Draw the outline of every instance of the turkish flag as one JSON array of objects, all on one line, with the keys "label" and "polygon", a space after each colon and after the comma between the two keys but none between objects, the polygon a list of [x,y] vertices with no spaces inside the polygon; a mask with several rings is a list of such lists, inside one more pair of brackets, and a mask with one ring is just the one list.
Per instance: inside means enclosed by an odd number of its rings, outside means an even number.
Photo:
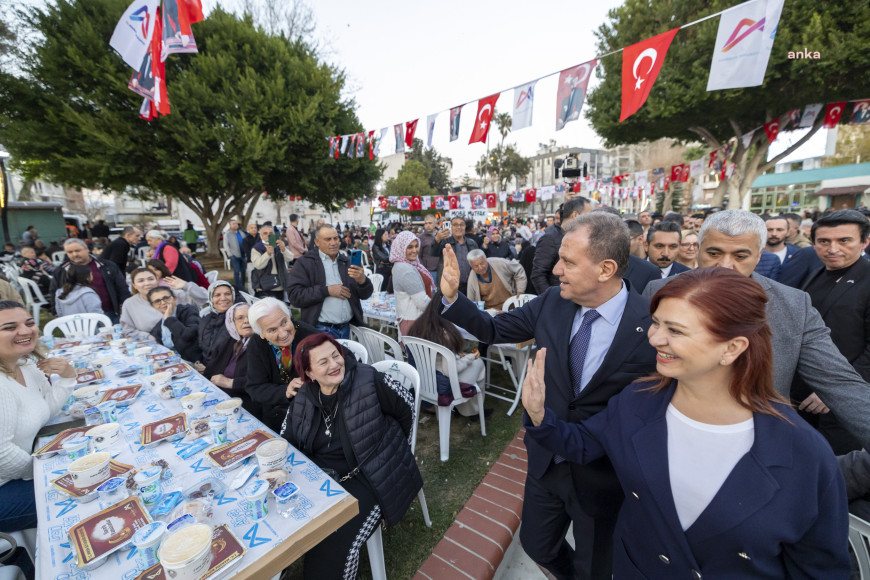
[{"label": "turkish flag", "polygon": [[367,140],[369,147],[369,152],[368,157],[371,161],[374,157],[374,130],[368,132]]},{"label": "turkish flag", "polygon": [[418,211],[422,209],[422,201],[420,196],[412,196],[411,201],[411,210],[414,211]]},{"label": "turkish flag", "polygon": [[410,122],[406,122],[405,143],[408,148],[412,148],[415,133],[417,125],[419,119]]},{"label": "turkish flag", "polygon": [[453,210],[458,209],[458,196],[456,195],[449,195],[448,198],[449,205],[449,209]]},{"label": "turkish flag", "polygon": [[355,207],[355,201],[353,200],[347,202],[347,208],[351,209]]},{"label": "turkish flag", "polygon": [[500,95],[498,93],[479,100],[478,105],[478,109],[472,134],[470,139],[469,144],[486,141],[492,118],[496,102]]},{"label": "turkish flag", "polygon": [[688,165],[684,164],[680,164],[671,167],[671,181],[676,182],[687,182],[689,177]]},{"label": "turkish flag", "polygon": [[575,182],[572,187],[572,191],[575,193],[580,193],[582,188],[582,186],[581,182]]},{"label": "turkish flag", "polygon": [[486,195],[486,200],[487,208],[491,209],[496,208],[497,198],[496,194],[494,193],[489,193],[487,194]]},{"label": "turkish flag", "polygon": [[844,109],[846,105],[846,102],[838,102],[836,103],[832,103],[827,105],[824,123],[824,128],[829,129],[833,129],[838,125]]},{"label": "turkish flag", "polygon": [[763,126],[765,132],[770,143],[772,143],[775,141],[780,130],[779,121],[778,119],[774,119]]},{"label": "turkish flag", "polygon": [[385,197],[380,197],[379,199],[379,203],[382,210],[386,210],[388,207],[388,199]]},{"label": "turkish flag", "polygon": [[632,45],[623,49],[622,76],[622,99],[620,123],[637,111],[646,101],[663,63],[667,51],[679,28],[677,28]]},{"label": "turkish flag", "polygon": [[525,196],[525,202],[528,203],[532,203],[536,201],[536,189],[533,188],[526,191]]}]

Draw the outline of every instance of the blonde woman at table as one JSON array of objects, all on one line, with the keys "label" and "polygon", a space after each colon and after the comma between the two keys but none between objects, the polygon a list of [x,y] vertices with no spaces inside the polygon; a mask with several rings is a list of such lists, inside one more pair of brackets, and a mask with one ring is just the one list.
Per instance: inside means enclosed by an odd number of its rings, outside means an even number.
[{"label": "blonde woman at table", "polygon": [[358,363],[353,356],[344,356],[342,347],[328,333],[319,333],[302,340],[297,346],[294,364],[297,374],[305,380],[290,404],[280,434],[343,486],[359,503],[359,514],[306,553],[302,573],[306,580],[354,580],[357,576],[359,551],[383,518],[391,526],[398,524],[422,486],[422,479],[409,445],[408,438],[414,421],[411,395],[403,386],[368,365]]},{"label": "blonde woman at table", "polygon": [[129,333],[137,333],[143,337],[150,335],[150,331],[163,319],[162,314],[151,306],[147,299],[147,295],[150,290],[158,286],[158,280],[154,273],[148,268],[135,268],[130,275],[132,296],[122,303],[120,321],[123,331]]},{"label": "blonde woman at table", "polygon": [[[46,349],[39,341],[39,327],[21,303],[0,300],[0,531],[7,533],[37,527],[37,518],[33,480],[32,444],[37,433],[60,409],[69,396],[75,384],[75,370],[62,358],[45,358]],[[52,384],[48,378],[53,375],[61,376]]]},{"label": "blonde woman at table", "polygon": [[435,289],[435,284],[431,275],[418,259],[420,242],[415,235],[407,230],[399,233],[392,243],[389,258],[393,265],[392,270],[393,286],[396,298],[396,312],[400,335],[405,335],[411,326],[423,312],[430,301]]}]

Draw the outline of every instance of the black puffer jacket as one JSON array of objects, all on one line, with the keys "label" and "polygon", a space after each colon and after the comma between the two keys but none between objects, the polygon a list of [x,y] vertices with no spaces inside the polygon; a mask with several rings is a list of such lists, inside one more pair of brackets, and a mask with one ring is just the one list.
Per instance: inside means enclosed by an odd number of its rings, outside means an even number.
[{"label": "black puffer jacket", "polygon": [[[363,477],[373,490],[388,525],[394,525],[399,522],[422,487],[422,478],[410,449],[408,437],[413,423],[412,399],[407,390],[370,366],[346,357],[345,377],[339,388],[338,435],[349,465],[353,467],[360,466],[361,473],[355,477]],[[292,401],[281,430],[281,435],[304,453],[311,456],[314,439],[322,421],[317,384],[308,382],[299,391]]]}]

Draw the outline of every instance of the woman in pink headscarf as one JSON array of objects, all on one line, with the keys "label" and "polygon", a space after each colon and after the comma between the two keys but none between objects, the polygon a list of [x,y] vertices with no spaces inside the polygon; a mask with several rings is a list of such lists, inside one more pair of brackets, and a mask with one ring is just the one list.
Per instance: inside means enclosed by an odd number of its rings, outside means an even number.
[{"label": "woman in pink headscarf", "polygon": [[407,230],[399,233],[392,243],[390,251],[390,261],[393,265],[392,270],[393,286],[396,298],[397,319],[399,323],[400,336],[404,335],[413,323],[422,313],[431,299],[436,289],[434,281],[429,272],[418,260],[419,242],[416,236]]}]

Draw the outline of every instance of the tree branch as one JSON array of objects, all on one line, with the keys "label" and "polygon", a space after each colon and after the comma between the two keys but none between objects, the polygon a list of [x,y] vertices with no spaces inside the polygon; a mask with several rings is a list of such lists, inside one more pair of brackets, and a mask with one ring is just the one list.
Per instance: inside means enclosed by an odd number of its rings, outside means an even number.
[{"label": "tree branch", "polygon": [[694,132],[707,142],[709,145],[715,149],[719,149],[721,146],[721,142],[712,135],[706,128],[698,126],[688,127],[688,130]]},{"label": "tree branch", "polygon": [[[822,128],[825,116],[823,115],[818,115],[812,127],[809,132],[790,147],[764,164],[760,166],[759,171],[763,172],[777,163],[789,155],[806,142],[816,133]],[[783,118],[782,117],[780,121],[781,126],[783,122]],[[787,115],[782,116],[787,118]]]}]

